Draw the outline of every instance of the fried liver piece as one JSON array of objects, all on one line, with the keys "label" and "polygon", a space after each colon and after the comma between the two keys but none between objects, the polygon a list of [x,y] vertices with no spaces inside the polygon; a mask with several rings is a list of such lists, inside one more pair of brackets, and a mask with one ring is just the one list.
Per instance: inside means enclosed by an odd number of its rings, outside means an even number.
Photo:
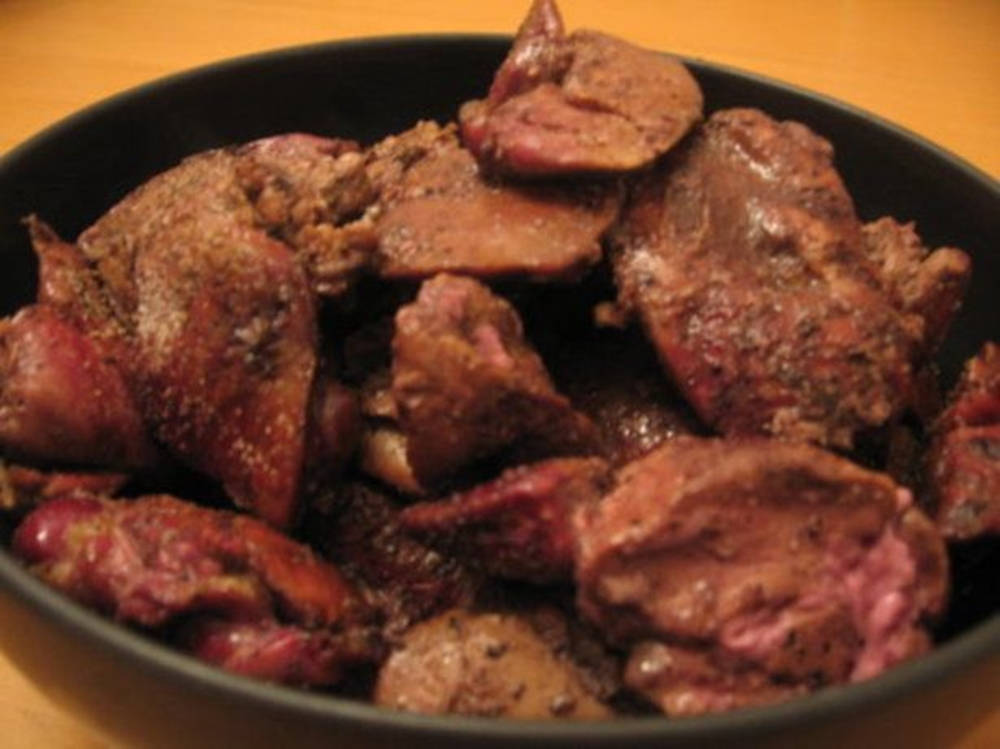
[{"label": "fried liver piece", "polygon": [[862,226],[864,252],[877,269],[877,275],[895,307],[908,315],[916,315],[923,320],[922,336],[924,348],[932,353],[942,341],[961,305],[971,272],[971,260],[967,254],[956,248],[944,247],[931,251],[923,245],[912,223],[900,224],[891,217],[884,217]]},{"label": "fried liver piece", "polygon": [[486,168],[509,174],[528,176],[624,172],[645,166],[672,147],[702,116],[702,94],[695,80],[679,61],[595,31],[579,30],[567,36],[554,0],[536,0],[521,26],[510,53],[497,72],[486,99],[467,102],[459,112],[464,142]]},{"label": "fried liver piece", "polygon": [[[924,276],[938,277],[936,254],[919,265],[895,271],[888,259],[880,266],[870,259],[852,202],[832,164],[832,146],[799,123],[774,121],[757,110],[737,109],[716,112],[672,163],[643,179],[614,239],[614,266],[621,304],[637,312],[664,365],[696,411],[710,425],[727,435],[763,434],[849,449],[857,431],[882,425],[913,400],[914,362],[926,353],[948,320],[922,317],[953,310],[961,283],[946,283],[940,300],[922,292]],[[965,257],[956,251],[948,251],[947,258]]]},{"label": "fried liver piece", "polygon": [[548,583],[572,579],[574,543],[571,516],[577,506],[598,501],[608,484],[608,465],[600,458],[558,458],[508,469],[494,480],[442,500],[418,503],[407,507],[400,513],[400,523],[409,531],[436,539],[491,575],[538,583]]},{"label": "fried liver piece", "polygon": [[[306,465],[341,464],[356,440],[356,430],[334,435],[327,426],[351,422],[337,419],[335,387],[319,372],[313,284],[300,253],[274,236],[285,234],[291,240],[350,209],[332,207],[336,197],[355,188],[337,183],[337,168],[316,166],[317,160],[353,157],[349,147],[307,136],[287,136],[232,150],[219,150],[196,155],[139,187],[81,235],[76,247],[35,226],[33,236],[42,264],[42,292],[82,326],[120,370],[148,428],[168,450],[187,464],[219,480],[234,501],[277,526],[288,526],[295,518]],[[282,176],[278,161],[299,177]],[[270,181],[260,175],[270,170],[276,174]],[[253,157],[257,172],[245,167]]]},{"label": "fried liver piece", "polygon": [[312,543],[352,581],[374,608],[382,635],[387,641],[395,641],[413,624],[452,607],[470,605],[482,580],[452,557],[423,543],[406,532],[400,520],[400,508],[387,495],[376,488],[360,481],[349,481],[314,498],[306,527]]},{"label": "fried liver piece", "polygon": [[371,650],[362,630],[334,633],[328,630],[309,630],[272,621],[258,621],[248,622],[199,618],[184,625],[176,639],[179,646],[196,657],[231,672],[258,679],[299,687],[330,686],[341,680],[346,667],[370,659]]},{"label": "fried liver piece", "polygon": [[204,508],[166,495],[153,495],[133,500],[115,500],[79,495],[52,499],[27,516],[16,531],[12,548],[43,580],[76,599],[123,621],[155,628],[184,614],[211,613],[219,617],[252,621],[273,618],[309,628],[336,627],[357,619],[362,609],[356,594],[335,568],[316,557],[311,550],[247,516]]},{"label": "fried liver piece", "polygon": [[414,473],[423,486],[433,485],[471,463],[516,447],[521,454],[539,456],[594,453],[598,435],[591,421],[573,409],[568,400],[556,391],[540,358],[524,339],[521,321],[513,306],[473,279],[441,274],[423,284],[415,301],[397,311],[393,342],[392,391],[407,444],[407,456]]},{"label": "fried liver piece", "polygon": [[[620,470],[616,487],[601,503],[583,507],[576,513],[578,608],[613,641],[625,645],[651,641],[694,648],[698,664],[674,668],[666,658],[658,672],[647,663],[633,669],[640,692],[662,691],[665,704],[689,704],[691,711],[724,707],[728,698],[739,701],[746,684],[739,674],[761,672],[769,683],[797,688],[772,692],[776,696],[828,684],[867,679],[931,646],[922,624],[942,612],[947,594],[947,558],[941,538],[925,515],[913,506],[910,493],[886,478],[812,446],[757,440],[738,442],[680,437]],[[718,692],[719,700],[703,700],[696,694],[706,680]],[[721,677],[699,675],[704,669],[727,672]],[[678,698],[693,689],[690,700]]]},{"label": "fried liver piece", "polygon": [[31,461],[81,465],[112,469],[139,470],[155,466],[158,460],[157,451],[150,440],[138,409],[118,369],[102,355],[101,349],[51,305],[39,304],[26,307],[10,318],[0,321],[0,443],[6,454]]},{"label": "fried liver piece", "polygon": [[927,459],[926,482],[931,511],[942,533],[950,540],[967,540],[982,535],[1000,535],[1000,346],[988,341],[975,358],[967,362],[961,378],[950,395],[949,404],[932,427],[932,440]]},{"label": "fried liver piece", "polygon": [[391,279],[424,279],[440,272],[463,273],[483,278],[514,277],[534,279],[573,279],[601,259],[600,239],[617,216],[622,197],[617,185],[592,183],[521,186],[484,178],[473,156],[459,145],[452,129],[438,129],[424,122],[413,131],[393,137],[388,145],[375,147],[376,157],[369,166],[372,181],[382,188],[374,219],[378,240],[377,265],[380,276]]},{"label": "fried liver piece", "polygon": [[417,625],[407,632],[401,647],[391,654],[380,670],[374,694],[374,704],[412,712],[526,719],[535,718],[564,718],[593,719],[611,717],[611,711],[592,696],[569,660],[555,655],[528,623],[515,615],[492,613],[477,614],[456,609]]}]

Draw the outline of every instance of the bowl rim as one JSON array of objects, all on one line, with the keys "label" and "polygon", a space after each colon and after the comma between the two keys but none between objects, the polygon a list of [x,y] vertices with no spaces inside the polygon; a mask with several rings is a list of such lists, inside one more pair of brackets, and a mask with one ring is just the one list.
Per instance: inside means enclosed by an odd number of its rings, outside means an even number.
[{"label": "bowl rim", "polygon": [[[273,708],[313,720],[344,721],[451,739],[485,735],[495,739],[630,740],[748,737],[813,721],[836,718],[862,708],[878,707],[947,677],[986,657],[1000,655],[1000,611],[920,658],[898,665],[880,676],[858,684],[829,687],[809,695],[778,704],[681,719],[661,716],[623,717],[605,721],[520,721],[450,715],[430,716],[392,710],[364,702],[255,680],[218,669],[95,613],[37,579],[6,550],[0,546],[0,589],[65,631],[162,679],[206,693]],[[285,59],[307,57],[340,49],[375,49],[418,45],[510,45],[511,35],[467,33],[420,33],[351,38],[278,48],[222,59],[144,82],[100,100],[53,123],[0,156],[0,174],[52,140],[136,98],[152,95],[161,89],[182,86],[207,75],[220,76]],[[673,55],[696,71],[707,70],[741,78],[842,112],[915,147],[960,173],[1000,202],[1000,182],[970,162],[922,136],[855,105],[774,78],[701,58]]]}]

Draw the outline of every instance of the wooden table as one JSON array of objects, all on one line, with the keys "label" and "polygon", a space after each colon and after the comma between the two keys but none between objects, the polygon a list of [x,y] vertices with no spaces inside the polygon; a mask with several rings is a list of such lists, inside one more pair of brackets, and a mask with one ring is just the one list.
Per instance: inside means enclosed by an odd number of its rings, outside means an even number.
[{"label": "wooden table", "polygon": [[[644,45],[733,65],[783,79],[831,95],[880,114],[944,146],[995,177],[1000,176],[1000,7],[998,0],[830,0],[813,4],[796,0],[562,0],[562,10],[569,25],[598,27]],[[0,3],[0,154],[60,118],[103,97],[170,72],[248,52],[329,39],[380,34],[443,31],[513,32],[528,0],[158,0],[152,3],[111,0],[5,0]],[[55,708],[0,656],[0,718],[4,746],[61,749],[110,746]],[[1000,745],[1000,708],[961,743],[962,749]]]}]

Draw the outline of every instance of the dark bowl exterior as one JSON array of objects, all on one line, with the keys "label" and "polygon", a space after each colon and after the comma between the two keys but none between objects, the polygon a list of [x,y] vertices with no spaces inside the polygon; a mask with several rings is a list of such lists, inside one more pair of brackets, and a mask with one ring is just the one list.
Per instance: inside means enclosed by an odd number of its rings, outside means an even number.
[{"label": "dark bowl exterior", "polygon": [[[90,613],[35,580],[5,552],[0,553],[0,646],[53,700],[128,746],[348,747],[531,746],[588,747],[861,746],[880,740],[907,747],[946,746],[998,703],[993,685],[1000,684],[1000,589],[989,579],[1000,562],[995,545],[958,551],[965,578],[947,633],[959,633],[931,654],[872,681],[772,707],[696,719],[625,719],[598,724],[532,723],[415,716],[388,712],[363,704],[253,682],[208,667]],[[4,260],[2,315],[32,300],[36,267],[20,218],[38,213],[65,236],[74,236],[131,188],[192,152],[278,132],[307,131],[371,141],[422,118],[451,119],[459,102],[481,94],[510,40],[494,36],[433,36],[350,41],[283,50],[225,62],[159,81],[107,100],[54,126],[0,160],[0,253]],[[889,213],[902,220],[918,219],[918,230],[930,246],[953,243],[973,255],[974,277],[966,305],[941,356],[942,372],[949,381],[986,338],[1000,339],[1000,315],[994,292],[1000,285],[1000,189],[994,180],[923,140],[858,110],[772,81],[698,61],[689,61],[712,109],[755,105],[778,117],[801,120],[836,144],[838,166],[865,220]]]}]

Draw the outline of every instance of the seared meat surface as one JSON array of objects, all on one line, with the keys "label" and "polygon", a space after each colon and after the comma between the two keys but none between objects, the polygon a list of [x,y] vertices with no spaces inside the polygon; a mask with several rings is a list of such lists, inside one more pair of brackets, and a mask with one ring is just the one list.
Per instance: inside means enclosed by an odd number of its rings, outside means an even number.
[{"label": "seared meat surface", "polygon": [[[614,265],[623,305],[636,310],[663,363],[700,416],[719,431],[734,435],[760,434],[849,448],[858,430],[880,426],[912,402],[913,362],[928,347],[927,333],[940,327],[938,320],[926,325],[922,314],[936,311],[940,300],[926,303],[893,273],[868,261],[853,204],[833,166],[831,145],[796,122],[778,123],[757,110],[727,110],[714,114],[682,153],[642,181],[615,240]],[[914,275],[935,274],[930,258]],[[943,307],[955,306],[951,289],[945,288]]]},{"label": "seared meat surface", "polygon": [[342,679],[346,667],[371,659],[370,647],[363,631],[352,630],[337,634],[328,630],[309,630],[272,621],[242,621],[220,620],[208,617],[196,619],[185,625],[176,639],[178,645],[198,658],[228,671],[255,678],[294,686],[311,687],[333,685]]},{"label": "seared meat surface", "polygon": [[601,458],[558,458],[508,469],[496,479],[443,500],[414,504],[403,510],[400,517],[401,524],[410,531],[431,537],[494,576],[544,583],[571,579],[573,566],[574,538],[570,519],[576,507],[597,502],[608,484],[608,466]]},{"label": "seared meat surface", "polygon": [[[336,411],[335,389],[318,374],[315,304],[308,274],[292,247],[272,237],[259,226],[261,211],[295,241],[316,222],[339,215],[331,207],[326,214],[318,209],[320,185],[337,185],[332,162],[319,181],[306,169],[297,185],[282,178],[281,185],[300,188],[299,202],[276,209],[280,197],[260,175],[241,172],[238,167],[256,153],[258,172],[285,158],[289,169],[313,162],[302,153],[331,161],[342,148],[338,142],[290,136],[249,145],[237,153],[216,151],[195,156],[138,188],[80,236],[78,249],[36,230],[36,247],[43,260],[43,290],[70,310],[119,367],[144,420],[157,439],[183,461],[220,481],[234,501],[278,526],[288,526],[295,518],[306,461],[342,463],[357,435],[350,431],[334,434],[344,411]],[[254,178],[262,183],[249,192],[242,183]],[[79,287],[88,292],[78,297],[70,293]]]},{"label": "seared meat surface", "polygon": [[306,627],[334,626],[353,619],[360,613],[360,601],[338,571],[317,558],[310,550],[249,517],[225,511],[210,510],[164,495],[128,500],[112,500],[82,495],[52,499],[27,516],[15,534],[14,549],[46,581],[81,601],[112,614],[117,619],[153,628],[185,613],[210,612],[230,618],[251,620],[275,616]]},{"label": "seared meat surface", "polygon": [[945,247],[930,251],[923,245],[912,224],[900,224],[890,217],[884,217],[863,226],[863,250],[876,269],[876,273],[894,306],[905,314],[917,316],[922,322],[921,336],[925,350],[933,352],[945,336],[961,304],[971,271],[971,262],[967,254],[957,248]]},{"label": "seared meat surface", "polygon": [[[78,493],[50,500],[27,516],[16,532],[12,548],[42,579],[81,602],[124,622],[155,629],[172,623],[192,621],[190,645],[195,653],[244,673],[257,669],[269,678],[287,678],[292,683],[317,683],[309,674],[326,674],[328,684],[339,679],[340,666],[373,657],[361,626],[367,611],[362,600],[335,568],[317,558],[310,549],[287,538],[254,519],[228,512],[210,510],[164,495],[128,500],[110,500]],[[305,657],[303,652],[322,651],[324,660],[302,670],[293,664]],[[247,661],[247,651],[256,649],[263,660],[255,666]]]},{"label": "seared meat surface", "polygon": [[459,112],[464,143],[486,167],[509,174],[535,176],[629,171],[646,165],[668,150],[702,117],[702,95],[695,80],[679,61],[594,31],[581,30],[567,36],[558,10],[552,0],[536,0],[521,26],[510,53],[497,72],[486,99],[466,103]]},{"label": "seared meat surface", "polygon": [[41,304],[24,308],[11,318],[0,321],[0,443],[6,454],[29,460],[132,470],[152,467],[157,461],[157,453],[148,436],[139,411],[119,371],[103,355],[99,347],[53,307]]},{"label": "seared meat surface", "polygon": [[950,396],[949,404],[933,427],[933,440],[929,451],[926,481],[932,511],[942,533],[949,539],[966,540],[985,534],[1000,535],[1000,345],[990,342],[985,344],[979,354],[968,362],[958,383]]},{"label": "seared meat surface", "polygon": [[[712,710],[729,703],[697,697],[705,678],[723,695],[725,683],[743,692],[743,677],[707,678],[701,670],[759,671],[776,684],[815,686],[869,678],[900,661],[925,651],[931,642],[921,625],[944,609],[947,585],[947,559],[941,539],[927,518],[913,506],[911,494],[886,477],[809,446],[757,441],[738,443],[680,437],[620,470],[616,487],[601,503],[582,507],[576,512],[578,606],[611,639],[625,646],[651,640],[695,649],[697,666],[672,668],[669,658],[652,658],[632,673],[642,675],[635,687],[668,705],[688,705],[681,712]],[[665,670],[654,674],[650,665],[659,661]],[[689,699],[678,696],[691,687]],[[695,683],[683,681],[694,673]]]},{"label": "seared meat surface", "polygon": [[373,164],[389,174],[401,172],[395,181],[386,181],[381,191],[375,222],[378,239],[378,273],[391,279],[424,279],[440,272],[464,273],[482,278],[515,276],[536,279],[573,279],[598,261],[601,255],[600,239],[617,215],[621,199],[620,190],[612,183],[521,186],[484,178],[472,154],[461,147],[451,129],[442,130],[426,145],[428,124],[422,124],[415,133],[393,137],[397,141],[418,140],[415,156],[397,142],[392,151],[402,151],[413,161],[397,159],[390,170],[380,163]]},{"label": "seared meat surface", "polygon": [[407,455],[415,475],[424,484],[434,484],[466,465],[516,447],[521,456],[594,453],[598,440],[595,426],[555,390],[542,361],[524,339],[520,318],[509,304],[472,279],[442,274],[423,284],[416,300],[398,310],[393,344],[392,391],[407,444]]},{"label": "seared meat surface", "polygon": [[612,713],[589,692],[570,661],[555,654],[525,620],[514,615],[493,613],[476,614],[456,609],[420,624],[407,632],[401,647],[391,654],[380,670],[374,696],[375,704],[413,712],[515,718],[567,718],[590,719],[609,717]]}]

